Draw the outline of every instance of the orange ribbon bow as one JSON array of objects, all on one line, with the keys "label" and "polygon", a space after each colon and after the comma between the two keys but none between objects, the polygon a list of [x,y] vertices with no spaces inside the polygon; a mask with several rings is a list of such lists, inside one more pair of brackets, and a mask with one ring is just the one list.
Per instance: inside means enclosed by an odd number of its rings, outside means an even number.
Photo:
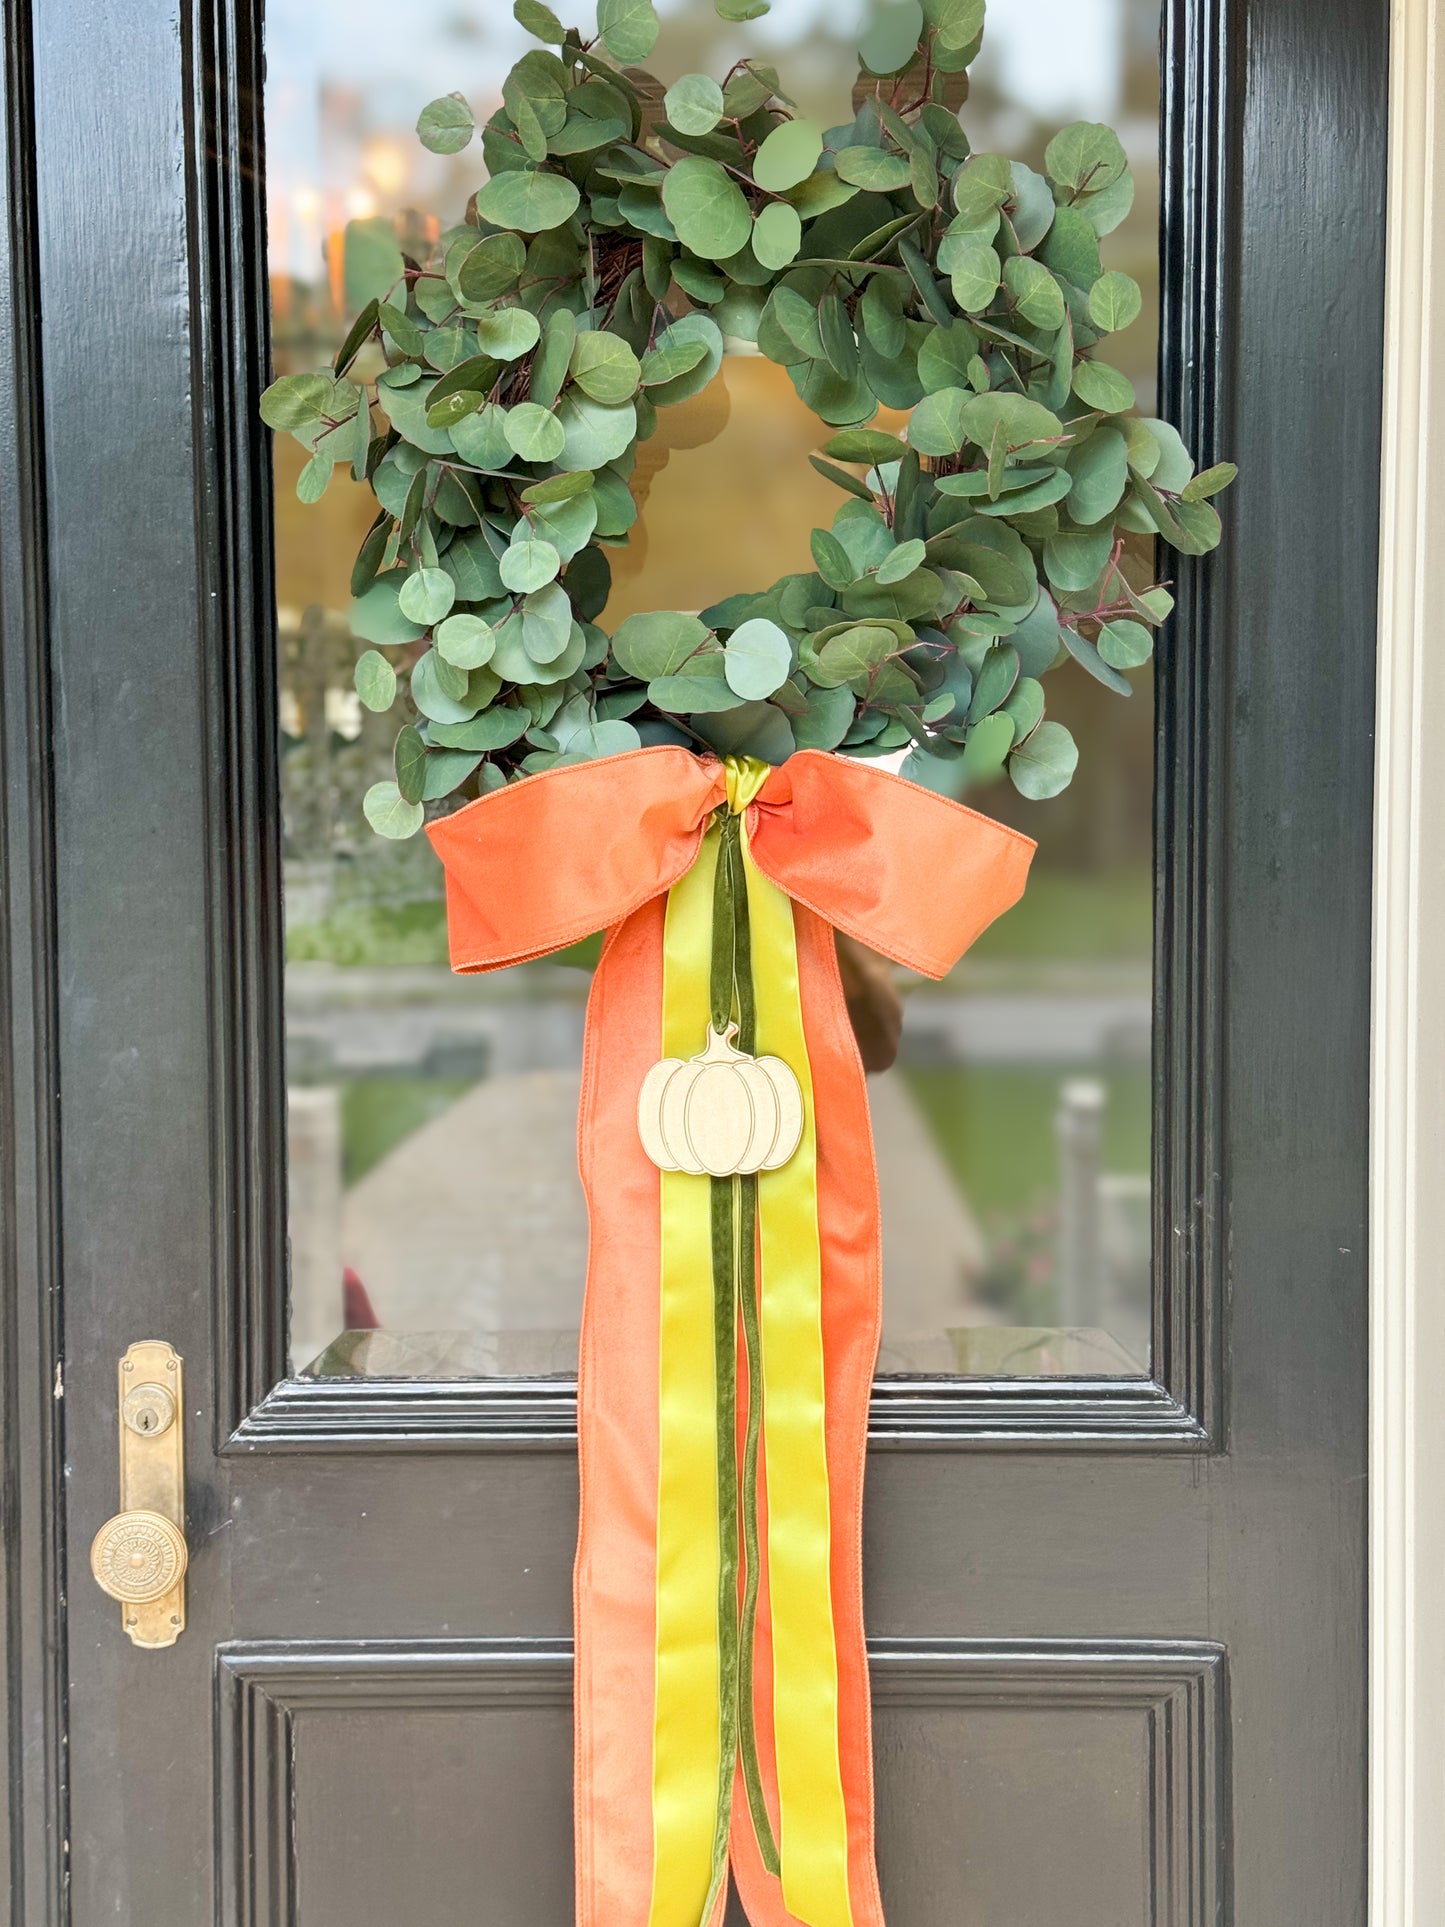
[{"label": "orange ribbon bow", "polygon": [[[659,1415],[662,1174],[645,1153],[636,1121],[640,1087],[663,1052],[666,898],[697,861],[710,820],[729,800],[723,763],[668,746],[547,771],[488,795],[430,828],[446,870],[451,961],[457,972],[490,970],[537,957],[608,929],[589,1002],[578,1142],[592,1229],[579,1368],[580,1519],[575,1584],[577,1927],[717,1927],[727,1898],[702,1872],[672,1903],[660,1896],[662,1817],[678,1804],[659,1769],[659,1493],[664,1469]],[[1026,837],[913,784],[846,757],[802,750],[768,775],[744,812],[747,862],[790,900],[798,1004],[812,1099],[826,1467],[826,1594],[833,1612],[827,1671],[840,1802],[836,1908],[807,1907],[803,1927],[884,1927],[875,1866],[868,1674],[861,1605],[861,1510],[869,1398],[880,1332],[880,1240],[877,1190],[863,1071],[845,1007],[831,926],[928,977],[943,977],[978,934],[1021,896],[1034,846]],[[775,1714],[793,1683],[776,1677],[767,1565],[778,1557],[776,1536],[760,1576],[752,1711],[764,1799],[782,1857],[782,1878],[766,1868],[738,1769],[727,1850],[753,1927],[796,1927],[808,1875],[806,1829],[781,1800]]]}]

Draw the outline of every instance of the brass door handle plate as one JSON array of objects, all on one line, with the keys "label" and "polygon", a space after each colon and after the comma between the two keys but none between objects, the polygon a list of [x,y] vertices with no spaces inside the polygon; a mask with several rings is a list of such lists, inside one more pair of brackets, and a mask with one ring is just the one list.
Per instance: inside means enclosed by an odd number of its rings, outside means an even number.
[{"label": "brass door handle plate", "polygon": [[130,1347],[119,1364],[119,1443],[121,1511],[102,1526],[91,1547],[91,1567],[99,1587],[121,1605],[123,1627],[135,1645],[152,1649],[173,1646],[185,1625],[185,1575],[189,1558],[184,1533],[184,1441],[182,1360],[164,1341],[142,1341]]}]

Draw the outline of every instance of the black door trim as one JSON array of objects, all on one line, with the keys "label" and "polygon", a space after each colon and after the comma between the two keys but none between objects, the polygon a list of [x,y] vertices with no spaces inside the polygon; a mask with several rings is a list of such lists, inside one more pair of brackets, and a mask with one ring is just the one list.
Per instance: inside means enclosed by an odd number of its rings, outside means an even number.
[{"label": "black door trim", "polygon": [[0,1413],[3,1417],[0,1513],[3,1547],[0,1693],[4,1696],[9,1822],[0,1836],[0,1892],[13,1927],[52,1927],[68,1919],[66,1867],[69,1830],[65,1760],[66,1702],[64,1396],[58,1190],[60,1113],[50,670],[46,574],[45,452],[36,235],[35,122],[28,0],[6,0],[0,11],[0,74],[6,107],[0,129],[0,493],[0,906],[0,1287]]}]

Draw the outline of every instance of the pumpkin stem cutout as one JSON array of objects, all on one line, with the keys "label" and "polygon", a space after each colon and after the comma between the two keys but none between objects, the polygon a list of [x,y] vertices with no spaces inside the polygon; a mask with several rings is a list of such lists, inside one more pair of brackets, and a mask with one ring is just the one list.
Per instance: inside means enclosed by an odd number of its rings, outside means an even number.
[{"label": "pumpkin stem cutout", "polygon": [[804,1118],[802,1093],[797,1076],[784,1060],[775,1056],[754,1057],[733,1047],[738,1025],[730,1022],[722,1033],[710,1025],[705,1049],[692,1059],[664,1058],[647,1073],[638,1096],[638,1128],[646,1154],[659,1169],[722,1178],[778,1169],[791,1159],[801,1142]]}]

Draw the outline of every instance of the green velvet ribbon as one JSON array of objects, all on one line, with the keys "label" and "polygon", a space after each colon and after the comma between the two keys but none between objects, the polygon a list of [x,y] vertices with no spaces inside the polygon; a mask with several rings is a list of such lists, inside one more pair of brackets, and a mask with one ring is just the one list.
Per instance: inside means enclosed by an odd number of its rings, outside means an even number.
[{"label": "green velvet ribbon", "polygon": [[[706,1920],[725,1872],[735,1764],[740,1755],[747,1798],[763,1865],[774,1875],[780,1871],[780,1857],[764,1795],[757,1746],[754,1700],[754,1658],[761,1572],[758,1503],[758,1468],[763,1419],[760,1322],[757,1289],[758,1180],[756,1174],[711,1179],[711,1242],[717,1398],[717,1471],[720,1544],[718,1603],[722,1740],[714,1853],[714,1889]],[[714,891],[710,991],[712,1029],[720,1033],[737,1024],[736,1048],[756,1054],[756,1014],[747,887],[742,851],[743,817],[723,813]],[[740,1487],[737,1462],[738,1344],[740,1313],[749,1397]],[[739,1603],[739,1563],[742,1569],[742,1597]]]}]

